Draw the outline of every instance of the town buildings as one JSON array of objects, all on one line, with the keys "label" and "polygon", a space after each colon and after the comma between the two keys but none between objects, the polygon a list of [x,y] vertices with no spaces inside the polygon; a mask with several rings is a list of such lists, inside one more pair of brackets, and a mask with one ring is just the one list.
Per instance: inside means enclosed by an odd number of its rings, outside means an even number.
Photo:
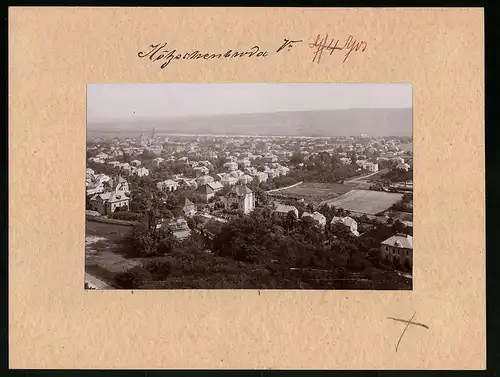
[{"label": "town buildings", "polygon": [[204,185],[201,185],[194,191],[193,196],[197,198],[199,201],[203,202],[207,202],[215,195],[215,191],[207,184],[202,184]]},{"label": "town buildings", "polygon": [[163,181],[157,183],[157,187],[160,191],[167,192],[172,192],[178,189],[179,187],[179,183],[173,180],[169,180],[171,179]]},{"label": "town buildings", "polygon": [[[397,138],[362,138],[350,137],[317,139],[313,138],[231,137],[191,138],[187,140],[172,137],[167,140],[148,136],[136,139],[124,138],[88,147],[89,154],[85,180],[89,204],[88,209],[97,211],[104,216],[112,214],[118,209],[130,208],[133,192],[138,186],[149,185],[155,190],[171,194],[180,199],[176,209],[185,216],[192,216],[196,211],[195,202],[208,214],[221,215],[223,210],[237,209],[247,214],[255,210],[256,202],[254,188],[273,187],[273,181],[292,175],[295,169],[312,168],[310,162],[320,155],[326,163],[340,163],[340,168],[350,169],[353,161],[357,164],[360,174],[375,173],[382,169],[411,170],[413,163],[412,151],[401,151]],[[351,236],[361,237],[358,222],[349,216],[334,217],[328,225],[324,215],[310,209],[302,213],[295,206],[282,204],[281,200],[272,198],[266,203],[276,216],[285,219],[290,211],[299,219],[311,218],[318,226],[326,231],[333,229],[335,224],[341,224]],[[397,244],[390,239],[385,241],[393,244],[381,244],[381,250],[392,257],[401,248],[399,244],[408,246],[408,238],[404,241],[399,239]],[[412,190],[412,181],[401,183],[393,183],[390,188],[407,192]],[[153,153],[154,159],[149,153],[148,158],[142,157],[145,152]],[[403,224],[411,224],[411,215]],[[135,177],[152,177],[141,180]]]},{"label": "town buildings", "polygon": [[299,218],[299,214],[298,209],[294,206],[285,205],[281,204],[278,204],[274,211],[274,214],[282,218],[286,218],[286,216],[290,211],[294,213],[296,218],[298,219]]},{"label": "town buildings", "polygon": [[316,211],[312,213],[306,212],[303,213],[301,219],[308,218],[308,217],[312,219],[319,227],[324,228],[326,225],[326,217],[322,214]]},{"label": "town buildings", "polygon": [[214,178],[212,176],[206,175],[204,175],[197,178],[196,177],[196,181],[200,187],[202,185],[206,185],[209,183],[214,182]]},{"label": "town buildings", "polygon": [[149,176],[149,171],[148,169],[143,167],[139,167],[131,170],[131,174],[134,175],[139,176],[137,177]]},{"label": "town buildings", "polygon": [[412,268],[413,264],[413,237],[409,235],[405,234],[397,234],[383,241],[380,248],[381,254],[381,259],[390,261],[398,263],[408,269]]},{"label": "town buildings", "polygon": [[184,214],[190,216],[194,214],[196,210],[194,203],[192,202],[187,198],[183,198],[178,205],[178,208],[180,208]]},{"label": "town buildings", "polygon": [[163,158],[159,157],[156,158],[152,160],[153,164],[155,167],[159,167],[165,160]]},{"label": "town buildings", "polygon": [[226,209],[236,209],[241,211],[246,214],[250,213],[255,207],[255,199],[254,194],[247,186],[243,185],[237,185],[232,187],[229,193],[225,196],[224,201]]},{"label": "town buildings", "polygon": [[118,177],[112,180],[114,187],[113,187],[116,192],[120,192],[120,191],[124,193],[129,193],[130,191],[130,189],[128,181],[124,178],[120,176],[118,176]]},{"label": "town buildings", "polygon": [[130,200],[123,192],[109,191],[108,192],[100,193],[96,194],[90,199],[91,209],[98,212],[102,215],[110,215],[118,209],[123,210],[128,210]]},{"label": "town buildings", "polygon": [[340,217],[334,216],[330,223],[331,228],[334,224],[338,224],[342,225],[353,235],[357,237],[359,236],[358,227],[358,225],[356,221],[352,218],[348,216],[342,217]]},{"label": "town buildings", "polygon": [[224,185],[219,181],[213,181],[206,184],[215,192],[217,192],[224,188]]}]

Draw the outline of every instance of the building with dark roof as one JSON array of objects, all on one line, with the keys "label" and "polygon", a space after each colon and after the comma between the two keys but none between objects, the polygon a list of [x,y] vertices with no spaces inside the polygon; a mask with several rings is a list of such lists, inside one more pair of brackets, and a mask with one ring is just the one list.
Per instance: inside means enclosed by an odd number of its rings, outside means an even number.
[{"label": "building with dark roof", "polygon": [[224,197],[224,202],[226,209],[236,209],[241,211],[246,214],[252,212],[255,207],[255,199],[254,194],[247,186],[243,185],[236,185],[231,188],[229,193]]},{"label": "building with dark roof", "polygon": [[206,184],[205,185],[201,185],[194,191],[193,195],[199,200],[204,202],[208,202],[210,198],[214,197],[215,193],[213,189]]},{"label": "building with dark roof", "polygon": [[178,209],[179,207],[186,215],[190,215],[194,214],[195,210],[195,206],[193,202],[192,202],[187,198],[183,198],[178,205]]}]

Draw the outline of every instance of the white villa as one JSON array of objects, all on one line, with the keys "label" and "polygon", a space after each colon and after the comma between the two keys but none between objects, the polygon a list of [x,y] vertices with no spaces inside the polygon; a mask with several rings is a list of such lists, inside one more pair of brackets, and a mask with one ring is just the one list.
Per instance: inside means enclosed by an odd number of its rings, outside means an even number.
[{"label": "white villa", "polygon": [[325,227],[326,225],[326,217],[322,214],[316,211],[312,213],[306,212],[303,213],[301,219],[303,219],[309,217],[313,219],[316,223],[317,225],[321,227]]},{"label": "white villa", "polygon": [[173,180],[167,179],[169,180],[162,181],[157,183],[157,186],[158,190],[165,192],[172,192],[178,189],[179,187],[179,183]]},{"label": "white villa", "polygon": [[255,207],[255,200],[253,192],[249,188],[244,185],[237,185],[232,187],[231,191],[226,195],[224,199],[225,207],[228,209],[237,209],[242,211],[246,214],[250,213]]},{"label": "white villa", "polygon": [[350,232],[352,234],[355,236],[359,236],[358,228],[357,227],[357,223],[355,220],[348,216],[344,217],[339,217],[335,216],[330,223],[330,227],[331,226],[335,224],[340,224],[345,226]]}]

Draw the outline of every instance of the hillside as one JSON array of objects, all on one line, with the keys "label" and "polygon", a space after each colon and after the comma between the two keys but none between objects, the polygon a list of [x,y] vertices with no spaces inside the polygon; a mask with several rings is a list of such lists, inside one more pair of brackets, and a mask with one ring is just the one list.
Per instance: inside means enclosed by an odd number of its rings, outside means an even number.
[{"label": "hillside", "polygon": [[173,118],[165,118],[161,119],[147,118],[136,120],[111,121],[88,124],[88,131],[93,133],[138,132],[149,132],[154,126],[157,134],[211,134],[244,135],[295,136],[344,136],[364,134],[371,136],[412,136],[412,109],[407,109],[361,109],[298,111],[292,111],[269,113],[233,114],[199,117]]}]

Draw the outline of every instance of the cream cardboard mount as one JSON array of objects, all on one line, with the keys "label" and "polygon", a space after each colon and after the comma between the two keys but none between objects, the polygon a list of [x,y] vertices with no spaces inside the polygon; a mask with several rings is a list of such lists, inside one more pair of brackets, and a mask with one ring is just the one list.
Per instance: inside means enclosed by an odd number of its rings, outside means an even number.
[{"label": "cream cardboard mount", "polygon": [[[173,8],[106,8],[10,7],[9,12],[9,358],[10,368],[236,369],[485,369],[485,296],[484,165],[484,62],[483,9],[429,9]],[[231,82],[308,83],[411,83],[413,87],[414,167],[414,235],[414,279],[412,291],[301,291],[251,290],[87,291],[83,289],[85,230],[83,187],[86,153],[86,88],[91,83],[227,83]],[[169,53],[158,51],[152,60],[152,45],[166,42],[178,52],[162,70]],[[345,51],[336,49],[351,37],[364,43],[344,61]],[[245,56],[224,57],[228,50]],[[300,41],[281,48],[286,40]]]}]

